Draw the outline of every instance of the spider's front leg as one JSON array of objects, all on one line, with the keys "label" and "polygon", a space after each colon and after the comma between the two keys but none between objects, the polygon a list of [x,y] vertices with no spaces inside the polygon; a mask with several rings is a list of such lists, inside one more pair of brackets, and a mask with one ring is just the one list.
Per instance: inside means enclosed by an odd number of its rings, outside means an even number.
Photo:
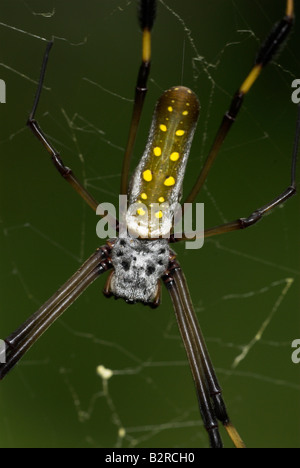
[{"label": "spider's front leg", "polygon": [[131,158],[133,151],[139,124],[148,88],[147,89],[147,84],[150,71],[151,61],[151,31],[155,20],[156,12],[156,0],[140,0],[139,5],[139,22],[142,33],[142,62],[139,68],[135,90],[134,104],[126,147],[123,162],[120,193],[126,195],[128,190],[128,182]]},{"label": "spider's front leg", "polygon": [[262,44],[257,54],[254,65],[252,69],[234,95],[232,99],[228,110],[224,115],[208,155],[195,184],[184,203],[192,203],[203,186],[206,180],[215,160],[219,153],[224,141],[231,129],[239,113],[245,98],[260,75],[264,67],[268,65],[280,50],[280,49],[287,39],[292,29],[294,22],[294,0],[287,0],[285,14],[281,20],[274,25],[270,33]]},{"label": "spider's front leg", "polygon": [[37,90],[32,109],[28,119],[27,124],[34,134],[42,143],[48,152],[55,167],[61,175],[75,190],[95,212],[99,203],[94,198],[77,179],[74,175],[71,169],[65,166],[58,152],[54,148],[45,134],[41,129],[38,123],[35,119],[35,116],[42,90],[49,56],[50,51],[53,45],[53,41],[50,41],[47,45],[44,56]]}]

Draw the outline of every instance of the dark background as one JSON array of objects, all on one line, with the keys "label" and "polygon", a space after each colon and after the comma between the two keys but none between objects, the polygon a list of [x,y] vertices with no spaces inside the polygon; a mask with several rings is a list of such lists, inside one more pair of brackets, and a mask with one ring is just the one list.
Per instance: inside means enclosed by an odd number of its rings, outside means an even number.
[{"label": "dark background", "polygon": [[[56,37],[49,64],[45,85],[38,113],[39,122],[64,159],[99,201],[117,203],[122,158],[131,112],[133,91],[140,59],[141,38],[136,19],[136,2],[124,0],[98,0],[65,2],[60,0],[27,1],[1,0],[0,52],[0,76],[7,84],[7,102],[0,107],[1,206],[0,211],[0,337],[4,338],[38,308],[80,265],[100,243],[95,234],[96,217],[54,170],[46,152],[25,126],[32,103],[46,42],[41,40]],[[201,423],[192,381],[168,296],[164,290],[163,305],[156,310],[105,299],[101,292],[105,279],[101,277],[43,337],[10,375],[0,385],[0,447],[207,447],[207,437]],[[209,239],[200,251],[185,250],[184,245],[175,247],[190,286],[192,298],[220,380],[231,417],[249,447],[300,447],[300,368],[291,361],[291,341],[300,337],[299,322],[299,199],[298,195],[251,229]],[[186,193],[193,183],[232,95],[250,70],[258,45],[285,10],[285,0],[195,1],[166,0],[158,3],[158,13],[153,35],[153,61],[149,90],[134,156],[135,165],[144,147],[155,101],[164,89],[179,83],[191,87],[200,97],[202,112],[191,154],[184,186]],[[297,22],[292,35],[280,56],[265,71],[247,97],[244,108],[222,151],[198,200],[205,203],[205,223],[207,227],[247,215],[273,198],[289,184],[290,162],[296,119],[296,107],[290,101],[292,79],[300,77],[299,46],[299,26]],[[230,366],[245,346],[253,341],[265,322],[265,331],[235,370]],[[111,369],[116,373],[104,386],[96,371],[98,364]],[[226,447],[232,445],[223,432]],[[93,80],[99,87],[83,79]]]}]

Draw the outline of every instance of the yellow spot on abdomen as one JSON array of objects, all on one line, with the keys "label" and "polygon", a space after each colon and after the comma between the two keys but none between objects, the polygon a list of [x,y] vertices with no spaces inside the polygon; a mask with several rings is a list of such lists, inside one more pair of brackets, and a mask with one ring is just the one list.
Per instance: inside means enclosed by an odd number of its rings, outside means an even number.
[{"label": "yellow spot on abdomen", "polygon": [[162,154],[161,148],[157,146],[157,147],[154,148],[153,152],[155,156],[161,156],[161,152]]},{"label": "yellow spot on abdomen", "polygon": [[152,174],[151,170],[145,170],[143,173],[143,178],[146,182],[150,182],[152,179]]},{"label": "yellow spot on abdomen", "polygon": [[171,186],[175,184],[175,180],[174,177],[170,176],[171,177],[166,178],[164,182],[164,185],[167,186]]},{"label": "yellow spot on abdomen", "polygon": [[176,161],[178,160],[180,155],[179,154],[178,152],[173,152],[170,156],[170,160],[175,162]]},{"label": "yellow spot on abdomen", "polygon": [[137,210],[137,214],[140,216],[144,216],[145,215],[145,211],[141,208]]},{"label": "yellow spot on abdomen", "polygon": [[162,124],[161,124],[159,128],[160,128],[161,131],[166,132],[167,130],[167,129],[166,125]]},{"label": "yellow spot on abdomen", "polygon": [[163,214],[161,210],[155,213],[155,217],[159,219],[162,218]]},{"label": "yellow spot on abdomen", "polygon": [[175,134],[177,135],[175,136],[183,136],[185,132],[185,131],[180,129],[178,130],[177,130]]},{"label": "yellow spot on abdomen", "polygon": [[171,106],[169,106],[168,109],[169,112],[172,112],[173,111],[173,107]]},{"label": "yellow spot on abdomen", "polygon": [[148,198],[146,193],[142,193],[141,196],[142,199],[145,200]]},{"label": "yellow spot on abdomen", "polygon": [[188,115],[188,111],[184,111],[183,110],[182,115]]},{"label": "yellow spot on abdomen", "polygon": [[163,203],[165,201],[164,197],[159,197],[158,200],[159,203]]}]

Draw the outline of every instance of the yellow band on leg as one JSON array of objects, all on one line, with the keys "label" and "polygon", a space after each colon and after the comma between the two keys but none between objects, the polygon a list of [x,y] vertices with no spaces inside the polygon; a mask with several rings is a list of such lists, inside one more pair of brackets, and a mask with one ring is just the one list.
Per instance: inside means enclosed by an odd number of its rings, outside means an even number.
[{"label": "yellow band on leg", "polygon": [[146,29],[143,30],[142,49],[142,58],[143,62],[149,62],[151,58],[151,34],[150,30]]},{"label": "yellow band on leg", "polygon": [[245,80],[240,88],[240,92],[244,94],[248,93],[248,92],[258,77],[261,72],[262,68],[262,66],[258,64],[259,65],[255,65]]},{"label": "yellow band on leg", "polygon": [[245,445],[234,426],[230,423],[226,424],[224,424],[224,426],[229,436],[234,444],[236,448],[245,448]]},{"label": "yellow band on leg", "polygon": [[286,15],[290,17],[292,17],[294,14],[294,0],[287,0]]}]

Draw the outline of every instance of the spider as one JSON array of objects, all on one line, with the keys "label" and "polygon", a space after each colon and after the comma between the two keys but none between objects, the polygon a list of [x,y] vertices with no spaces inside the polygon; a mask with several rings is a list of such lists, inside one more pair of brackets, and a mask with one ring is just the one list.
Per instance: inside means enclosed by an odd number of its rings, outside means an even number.
[{"label": "spider", "polygon": [[[124,239],[112,239],[98,249],[68,281],[31,317],[17,330],[6,339],[7,347],[7,363],[0,366],[0,375],[2,379],[47,328],[72,304],[85,288],[103,273],[112,270],[105,288],[105,294],[121,296],[128,302],[141,301],[152,306],[158,306],[160,298],[159,279],[164,283],[171,297],[179,327],[186,350],[194,379],[201,414],[212,447],[221,447],[222,443],[217,420],[221,420],[237,448],[244,445],[228,416],[217,379],[195,315],[185,279],[175,254],[170,248],[169,244],[183,239],[176,239],[172,233],[168,242],[160,240],[132,240],[130,236]],[[263,68],[272,58],[286,38],[292,26],[294,13],[293,1],[287,0],[285,16],[269,36],[257,55],[255,66],[241,85],[233,98],[228,111],[224,116],[211,150],[194,187],[185,202],[193,202],[204,183],[210,168],[241,107],[244,96],[248,93]],[[122,172],[121,193],[126,194],[128,190],[128,185],[130,162],[137,129],[147,88],[147,82],[150,65],[150,37],[155,15],[156,1],[140,1],[140,23],[143,34],[143,58],[138,77],[133,114]],[[161,197],[168,201],[174,197],[178,199],[183,179],[175,179],[180,166],[175,165],[175,172],[169,173],[164,172],[164,180],[158,193],[151,189],[151,184],[159,169],[150,167],[157,158],[164,159],[163,143],[156,142],[154,147],[151,139],[150,152],[146,152],[141,160],[142,169],[135,172],[135,178],[131,185],[137,186],[142,199],[149,204]],[[98,203],[87,191],[65,165],[60,157],[38,125],[35,116],[43,84],[51,43],[48,44],[44,59],[37,94],[27,123],[33,132],[41,141],[50,154],[56,168],[91,207],[96,210]],[[159,102],[155,116],[157,120],[186,112],[182,105],[188,103],[193,110],[189,114],[188,126],[179,128],[186,135],[193,133],[198,111],[197,99],[191,91],[178,85],[165,92]],[[240,218],[230,223],[205,230],[206,237],[248,227],[255,223],[272,208],[284,202],[295,193],[295,167],[299,129],[296,136],[292,162],[292,176],[290,186],[280,195],[246,218]],[[130,265],[130,260],[141,255],[147,258],[144,268],[143,280],[152,279],[146,286],[138,280],[130,290],[130,295],[126,295],[125,281],[129,275],[132,282],[135,277],[132,269],[136,266],[134,259]],[[180,157],[190,145],[188,140],[171,153],[173,163],[185,165],[187,160]],[[172,137],[165,128],[158,127],[157,132],[163,132],[161,138]],[[170,166],[163,165],[164,170],[171,171]],[[162,117],[159,111],[160,106],[165,113]]]}]

